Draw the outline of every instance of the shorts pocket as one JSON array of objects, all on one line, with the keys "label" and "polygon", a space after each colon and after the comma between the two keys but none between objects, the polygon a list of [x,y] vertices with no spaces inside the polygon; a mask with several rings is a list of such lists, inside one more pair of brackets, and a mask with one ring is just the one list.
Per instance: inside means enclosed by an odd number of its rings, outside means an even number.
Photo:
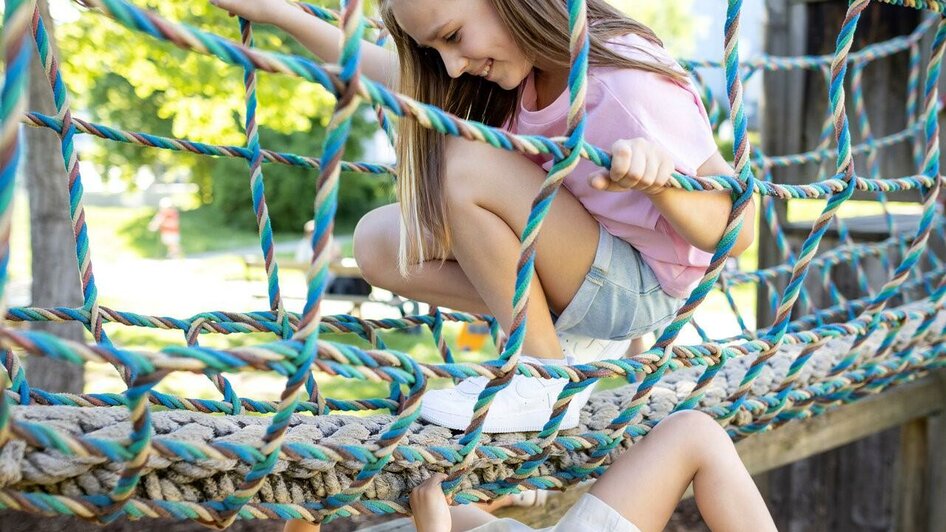
[{"label": "shorts pocket", "polygon": [[593,267],[586,276],[575,295],[563,311],[554,321],[555,329],[560,332],[571,330],[579,332],[586,319],[591,308],[598,296],[603,282],[603,274]]},{"label": "shorts pocket", "polygon": [[639,294],[632,290],[628,290],[613,283],[606,279],[600,287],[585,316],[575,328],[574,332],[599,339],[620,340],[626,339],[633,331],[633,325],[640,308]]},{"label": "shorts pocket", "polygon": [[635,317],[635,321],[632,327],[637,337],[662,328],[673,318],[684,303],[684,299],[673,297],[660,289],[640,296],[640,309]]}]

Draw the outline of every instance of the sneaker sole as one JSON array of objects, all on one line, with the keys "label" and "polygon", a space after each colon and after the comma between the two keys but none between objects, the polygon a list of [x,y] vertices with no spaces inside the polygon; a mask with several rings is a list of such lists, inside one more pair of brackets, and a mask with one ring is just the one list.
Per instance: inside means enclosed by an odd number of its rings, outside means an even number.
[{"label": "sneaker sole", "polygon": [[[536,415],[528,416],[542,421],[523,424],[520,419],[512,418],[505,418],[495,419],[489,414],[483,426],[483,432],[491,433],[537,432],[542,430],[548,421],[550,413],[541,418]],[[462,419],[445,413],[422,412],[420,416],[424,420],[434,424],[454,430],[465,430],[470,424],[471,418]],[[567,430],[577,427],[579,423],[579,416],[568,412],[559,427],[560,430]]]}]

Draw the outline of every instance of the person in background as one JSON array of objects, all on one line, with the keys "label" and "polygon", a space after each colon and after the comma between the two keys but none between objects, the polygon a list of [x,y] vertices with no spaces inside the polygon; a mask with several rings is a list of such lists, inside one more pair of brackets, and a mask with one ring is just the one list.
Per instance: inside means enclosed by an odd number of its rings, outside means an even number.
[{"label": "person in background", "polygon": [[180,213],[173,201],[170,197],[163,197],[159,203],[159,209],[148,225],[148,230],[153,232],[156,231],[159,233],[161,242],[166,248],[167,258],[178,259],[183,257],[181,245],[180,224]]}]

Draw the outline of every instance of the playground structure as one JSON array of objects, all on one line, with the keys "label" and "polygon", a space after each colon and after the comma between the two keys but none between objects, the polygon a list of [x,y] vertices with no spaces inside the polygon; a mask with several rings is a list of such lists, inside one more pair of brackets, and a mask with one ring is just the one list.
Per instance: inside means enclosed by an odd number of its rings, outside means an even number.
[{"label": "playground structure", "polygon": [[[406,494],[431,470],[449,473],[444,487],[458,503],[481,501],[523,489],[563,489],[603,473],[614,454],[646,434],[661,418],[676,410],[698,408],[713,415],[738,441],[797,420],[828,415],[838,407],[921,384],[944,365],[943,258],[944,225],[937,211],[941,183],[939,165],[938,86],[946,29],[940,2],[886,2],[931,11],[913,34],[850,52],[857,21],[870,2],[852,0],[832,57],[762,58],[740,63],[738,37],[741,1],[731,0],[726,14],[725,55],[721,62],[687,63],[699,83],[699,68],[724,68],[733,130],[735,176],[675,176],[673,187],[731,191],[734,201],[729,224],[703,280],[651,350],[635,357],[571,367],[540,367],[518,363],[526,322],[524,296],[513,301],[519,324],[503,343],[491,317],[436,310],[428,315],[378,321],[320,314],[340,170],[393,173],[384,166],[341,161],[349,119],[362,103],[379,106],[379,122],[390,133],[394,119],[416,119],[425,126],[522,153],[552,153],[556,162],[537,197],[523,241],[517,292],[524,295],[532,277],[533,244],[549,203],[565,175],[584,157],[606,168],[609,154],[582,140],[582,88],[588,61],[583,1],[568,1],[573,47],[570,126],[560,139],[521,137],[455,117],[392,92],[358,74],[359,44],[378,24],[364,17],[360,0],[347,2],[340,14],[300,3],[309,13],[340,24],[345,34],[339,66],[254,49],[251,24],[241,20],[242,44],[172,22],[120,0],[86,0],[86,4],[129,28],[244,68],[247,147],[215,146],[121,130],[76,119],[42,20],[31,1],[7,1],[3,31],[5,59],[0,156],[0,276],[4,279],[9,257],[10,200],[19,151],[19,121],[53,129],[62,138],[84,303],[80,308],[8,308],[8,321],[81,321],[96,342],[87,346],[29,330],[0,329],[8,387],[0,399],[0,508],[77,516],[106,523],[119,517],[188,519],[223,527],[238,519],[300,519],[323,521],[364,513],[407,513]],[[260,312],[209,311],[189,318],[145,316],[99,305],[82,205],[82,189],[73,137],[79,133],[146,146],[248,160],[252,206],[258,217],[271,308]],[[743,81],[761,70],[812,69],[827,72],[830,105],[820,146],[806,153],[770,156],[749,145],[742,96]],[[264,193],[263,162],[309,167],[320,174],[313,195],[316,226],[306,308],[299,315],[284,310]],[[338,101],[319,159],[262,149],[255,119],[256,70],[297,76],[325,87]],[[545,429],[535,434],[489,435],[480,428],[492,398],[516,373],[570,378]],[[865,66],[878,57],[909,54],[907,125],[901,132],[874,138],[858,82]],[[125,394],[58,394],[30,387],[20,358],[23,353],[74,363],[109,361],[129,385]],[[889,238],[866,244],[854,242],[837,209],[857,191],[872,194],[885,206],[888,192],[917,191],[923,210],[911,231],[904,233],[889,212],[882,218]],[[429,378],[491,377],[471,426],[460,434],[416,420]],[[725,271],[726,257],[743,222],[742,211],[754,193],[762,196],[763,229],[772,232],[785,264],[753,272]],[[460,362],[443,339],[443,324],[450,321],[488,323],[502,355],[485,365]],[[775,214],[775,202],[796,198],[826,199],[826,205],[798,250],[792,250]],[[148,354],[111,343],[103,324],[182,330],[183,345]],[[427,366],[386,348],[380,331],[429,326],[445,361]],[[24,112],[25,72],[34,39],[55,96],[56,116]],[[321,394],[313,373],[391,383],[388,397],[343,401]],[[272,403],[238,395],[225,374],[243,371],[275,371],[287,380],[281,401]],[[725,295],[741,333],[718,338],[693,320],[694,311],[712,289]],[[152,387],[173,371],[204,373],[222,393],[219,401],[159,394]],[[750,327],[731,290],[742,284],[769,286],[772,323]],[[568,399],[599,379],[626,378],[627,386],[593,395],[576,430],[558,430]],[[902,142],[913,146],[915,170],[905,176],[881,178],[876,161],[881,149]],[[772,168],[815,161],[832,168],[805,185],[781,185],[768,180]],[[201,334],[272,333],[274,341],[225,351],[200,347]],[[347,333],[372,343],[371,351],[318,338],[322,332]],[[694,329],[703,342],[687,346],[675,341],[685,326]],[[839,245],[819,253],[819,245],[833,223]],[[934,33],[925,73],[921,71],[921,39]],[[854,276],[856,293],[840,289],[838,275]],[[721,108],[709,105],[714,126],[725,120]],[[856,175],[855,160],[867,158],[867,176]],[[362,418],[337,413],[360,410],[382,411]],[[851,106],[844,81],[851,74]],[[879,284],[868,271],[884,272]]]}]

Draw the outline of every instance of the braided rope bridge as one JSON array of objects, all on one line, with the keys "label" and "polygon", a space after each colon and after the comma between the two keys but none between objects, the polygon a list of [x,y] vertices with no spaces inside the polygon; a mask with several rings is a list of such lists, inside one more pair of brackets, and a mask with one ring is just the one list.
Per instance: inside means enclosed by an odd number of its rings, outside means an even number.
[{"label": "braided rope bridge", "polygon": [[[832,57],[739,59],[740,0],[728,0],[724,57],[721,62],[684,62],[705,94],[715,126],[724,120],[715,98],[699,77],[704,69],[724,69],[734,141],[735,176],[675,176],[671,186],[694,190],[726,190],[734,197],[729,224],[704,278],[652,349],[636,357],[571,367],[542,367],[519,363],[536,235],[557,188],[582,157],[608,168],[610,154],[583,140],[588,43],[584,1],[568,0],[573,47],[568,128],[560,138],[524,137],[462,119],[390,91],[359,74],[359,47],[369,34],[384,38],[384,29],[363,15],[361,0],[348,0],[339,13],[300,3],[311,14],[338,23],[345,33],[339,65],[321,65],[304,58],[255,49],[251,24],[242,19],[240,44],[172,21],[121,0],[83,0],[93,11],[148,36],[243,68],[246,93],[246,146],[218,146],[124,130],[80,120],[72,115],[65,81],[34,0],[7,0],[2,35],[5,66],[0,121],[0,279],[6,280],[14,176],[20,156],[20,122],[54,130],[61,138],[84,304],[78,308],[8,308],[6,322],[78,321],[87,328],[95,342],[83,345],[21,328],[1,327],[5,392],[0,395],[0,508],[76,516],[105,523],[120,517],[189,519],[223,528],[238,519],[300,519],[323,521],[364,513],[405,513],[408,490],[434,470],[448,473],[445,489],[459,502],[481,501],[528,488],[562,489],[601,474],[618,451],[647,433],[659,420],[673,411],[696,408],[712,414],[736,440],[876,394],[944,366],[943,259],[931,250],[946,239],[936,208],[940,188],[937,86],[946,37],[945,4],[938,1],[888,1],[930,12],[914,33],[852,52],[853,35],[868,0],[852,0]],[[481,364],[458,361],[444,340],[444,323],[487,321],[497,341],[499,330],[492,317],[446,312],[379,321],[321,314],[340,171],[393,172],[385,166],[341,160],[353,113],[364,104],[376,106],[380,123],[390,134],[395,120],[414,119],[428,128],[526,154],[549,153],[555,162],[534,203],[522,244],[515,323],[496,360]],[[163,149],[246,159],[269,287],[269,310],[254,312],[209,311],[188,318],[141,315],[100,306],[88,240],[75,136],[80,134]],[[771,156],[749,146],[742,84],[760,71],[813,70],[825,73],[829,105],[819,146],[805,153]],[[285,310],[264,190],[264,163],[300,166],[319,172],[314,199],[314,258],[307,275],[308,297],[302,314]],[[301,78],[322,86],[338,100],[319,158],[263,150],[255,121],[257,70]],[[570,379],[545,427],[539,433],[496,435],[482,433],[482,421],[496,392],[508,384],[513,373]],[[909,55],[905,129],[879,138],[871,132],[860,83],[866,64],[896,53]],[[128,384],[125,393],[59,394],[30,387],[20,356],[48,356],[66,363],[110,362]],[[914,232],[897,231],[892,214],[884,215],[890,237],[880,242],[856,244],[837,211],[856,191],[872,195],[886,208],[888,192],[916,191],[923,211]],[[418,421],[418,409],[430,378],[490,377],[468,430],[457,432]],[[728,271],[725,263],[753,193],[762,197],[764,227],[771,231],[785,264],[753,272]],[[775,214],[774,202],[798,198],[825,199],[825,206],[799,249],[793,250]],[[386,346],[379,332],[419,326],[430,328],[444,362],[424,365]],[[103,325],[182,330],[183,344],[152,353],[113,344]],[[54,93],[55,117],[24,110],[31,41],[35,43]],[[724,296],[741,333],[716,338],[693,319],[697,307],[713,290]],[[287,381],[278,403],[239,396],[226,374],[271,371]],[[203,373],[219,389],[220,400],[199,399],[162,394],[153,387],[171,372]],[[314,375],[389,383],[387,396],[343,401],[321,394]],[[774,320],[766,327],[749,326],[732,291],[742,285],[767,286]],[[624,379],[627,385],[593,395],[576,430],[558,430],[570,397],[601,379]],[[900,177],[880,178],[878,155],[884,148],[911,145],[916,172]],[[271,342],[223,350],[200,346],[202,334],[271,333]],[[808,185],[773,184],[772,168],[817,163],[822,170]],[[371,343],[373,349],[319,339],[322,333],[344,333]],[[833,223],[841,244],[818,254],[819,245]],[[838,286],[838,273],[854,272],[856,294]],[[934,34],[925,73],[921,71],[922,38]],[[884,283],[872,286],[866,272],[871,267],[885,271]],[[849,121],[845,80],[849,72],[855,128]],[[701,339],[692,345],[675,342],[685,327]],[[830,304],[817,306],[811,293],[817,288]],[[864,176],[856,171],[855,156],[864,158]]]}]

